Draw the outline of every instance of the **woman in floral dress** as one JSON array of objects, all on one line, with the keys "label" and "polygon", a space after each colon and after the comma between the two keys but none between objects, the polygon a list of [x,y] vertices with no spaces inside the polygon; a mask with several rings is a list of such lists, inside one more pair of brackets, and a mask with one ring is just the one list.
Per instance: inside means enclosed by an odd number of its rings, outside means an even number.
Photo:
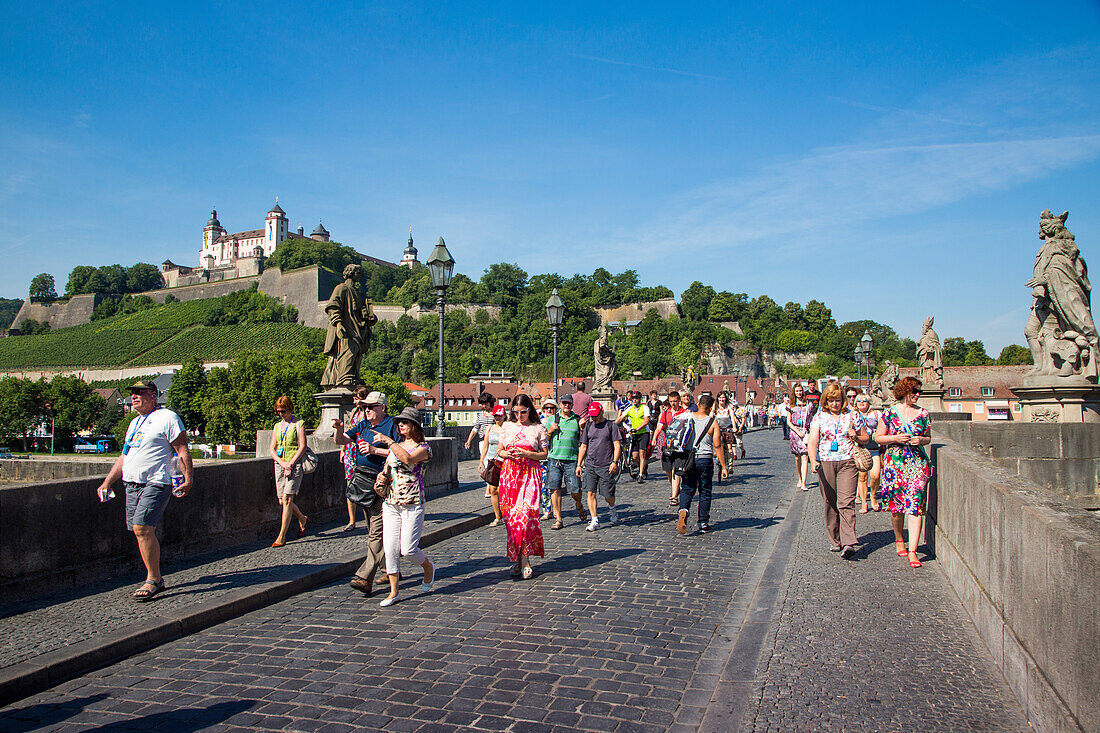
[{"label": "woman in floral dress", "polygon": [[787,423],[789,431],[789,439],[791,452],[795,460],[795,471],[798,488],[804,491],[808,490],[806,485],[809,465],[808,453],[805,441],[808,433],[809,404],[804,400],[804,387],[800,384],[796,384],[788,397]]},{"label": "woman in floral dress", "polygon": [[[892,388],[898,403],[884,410],[874,435],[874,441],[885,449],[881,477],[882,495],[891,512],[896,549],[899,556],[908,556],[910,566],[914,568],[922,566],[915,554],[922,530],[931,470],[930,462],[923,447],[931,442],[929,412],[916,405],[921,393],[921,381],[913,377],[904,377]],[[903,520],[908,524],[909,543],[907,549],[902,530]]]},{"label": "woman in floral dress", "polygon": [[539,518],[540,500],[543,476],[540,462],[548,456],[548,438],[545,428],[540,423],[531,398],[521,392],[512,401],[513,421],[503,425],[497,457],[502,460],[499,490],[500,504],[507,528],[507,557],[513,562],[512,575],[529,579],[534,573],[529,560],[530,556],[544,557],[544,547]]}]

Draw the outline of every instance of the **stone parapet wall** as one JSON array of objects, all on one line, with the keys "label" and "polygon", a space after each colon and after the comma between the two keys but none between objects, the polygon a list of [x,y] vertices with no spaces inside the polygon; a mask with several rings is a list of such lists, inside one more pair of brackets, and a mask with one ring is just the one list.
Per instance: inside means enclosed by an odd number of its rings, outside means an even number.
[{"label": "stone parapet wall", "polygon": [[1033,726],[1042,731],[1100,730],[1100,516],[1062,501],[1034,482],[990,461],[966,445],[943,437],[948,431],[960,436],[983,425],[958,423],[937,428],[932,453],[936,469],[929,509],[928,540],[940,564]]},{"label": "stone parapet wall", "polygon": [[85,294],[73,296],[66,301],[58,301],[50,303],[34,302],[28,299],[24,302],[11,325],[11,329],[19,329],[23,321],[30,319],[40,322],[49,323],[52,330],[83,324],[90,322],[92,313],[95,307],[102,300],[102,296],[98,294]]},{"label": "stone parapet wall", "polygon": [[0,459],[0,474],[6,483],[34,481],[46,481],[87,476],[105,476],[113,465],[114,459],[106,458],[99,460],[37,460],[33,459]]},{"label": "stone parapet wall", "polygon": [[147,295],[159,303],[163,303],[169,294],[180,301],[188,301],[209,298],[219,297],[243,290],[260,281],[260,276],[256,275],[248,277],[240,277],[168,288],[147,291],[135,295]]},{"label": "stone parapet wall", "polygon": [[[101,504],[94,492],[103,475],[0,487],[0,517],[5,518],[0,536],[0,595],[13,598],[31,585],[43,583],[70,586],[140,569],[141,565],[132,533],[126,532],[124,519],[125,497],[120,483],[116,488],[117,499]],[[273,538],[278,529],[280,510],[275,493],[273,465],[269,457],[221,461],[196,466],[194,487],[187,498],[171,501],[158,530],[164,559],[169,561],[205,551],[239,545],[263,538]],[[345,481],[338,451],[319,449],[319,469],[305,477],[297,500],[303,511],[318,523],[346,516]],[[458,486],[453,440],[432,441],[433,457],[426,475],[429,499]]]},{"label": "stone parapet wall", "polygon": [[1100,425],[1076,423],[1051,424],[967,422],[937,423],[937,418],[932,416],[936,434],[945,436],[973,450],[992,464],[1009,470],[1036,483],[1061,498],[1087,509],[1100,509]]}]

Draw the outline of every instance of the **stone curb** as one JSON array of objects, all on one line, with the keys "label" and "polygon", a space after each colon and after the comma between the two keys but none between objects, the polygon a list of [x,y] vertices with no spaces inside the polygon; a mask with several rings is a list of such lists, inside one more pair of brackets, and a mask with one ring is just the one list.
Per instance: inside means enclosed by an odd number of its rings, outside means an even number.
[{"label": "stone curb", "polygon": [[[352,553],[335,558],[330,562],[289,580],[261,584],[228,593],[212,601],[166,617],[155,618],[24,661],[0,670],[0,708],[71,679],[119,662],[129,657],[332,582],[352,574],[365,559],[365,553]],[[488,524],[494,517],[492,510],[487,509],[436,527],[422,536],[420,545],[427,547]]]}]

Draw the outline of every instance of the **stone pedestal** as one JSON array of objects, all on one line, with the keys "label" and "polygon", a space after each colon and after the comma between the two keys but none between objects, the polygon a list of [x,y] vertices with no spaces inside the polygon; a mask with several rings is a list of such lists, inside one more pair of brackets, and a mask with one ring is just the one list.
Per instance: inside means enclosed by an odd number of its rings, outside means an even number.
[{"label": "stone pedestal", "polygon": [[1041,423],[1100,423],[1100,386],[1076,378],[1062,379],[1041,376],[1024,379],[1024,384],[1010,388],[1020,400],[1022,409],[1022,420],[1026,422]]},{"label": "stone pedestal", "polygon": [[922,393],[918,401],[918,406],[923,407],[931,413],[941,413],[947,411],[942,400],[947,390],[940,388],[922,386]]},{"label": "stone pedestal", "polygon": [[597,402],[601,404],[603,408],[603,413],[606,419],[615,420],[618,416],[618,412],[614,406],[616,395],[610,392],[593,392],[591,395],[593,402]]},{"label": "stone pedestal", "polygon": [[332,426],[332,419],[338,419],[343,420],[351,412],[354,401],[352,390],[342,387],[337,387],[323,392],[314,394],[314,398],[321,404],[321,414],[319,423],[312,436],[318,439],[331,439],[334,435],[334,430]]}]

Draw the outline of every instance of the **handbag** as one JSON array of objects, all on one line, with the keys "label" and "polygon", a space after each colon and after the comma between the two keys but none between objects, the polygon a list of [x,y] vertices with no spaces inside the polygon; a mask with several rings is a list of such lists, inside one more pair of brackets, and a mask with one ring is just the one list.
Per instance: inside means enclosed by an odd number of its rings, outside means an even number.
[{"label": "handbag", "polygon": [[696,473],[695,453],[702,440],[708,435],[716,417],[712,416],[690,450],[685,452],[674,460],[674,472],[681,477]]},{"label": "handbag", "polygon": [[872,455],[868,449],[862,446],[854,445],[852,451],[852,457],[858,471],[863,472],[869,471],[873,465]]},{"label": "handbag", "polygon": [[316,454],[312,449],[307,446],[300,461],[302,471],[307,474],[312,473],[317,469],[319,462],[318,456]]},{"label": "handbag", "polygon": [[501,464],[496,459],[492,459],[487,462],[485,467],[479,474],[486,483],[492,486],[498,486],[499,484],[501,469]]},{"label": "handbag", "polygon": [[355,504],[369,509],[382,498],[374,489],[379,472],[359,466],[356,466],[346,489],[346,498]]},{"label": "handbag", "polygon": [[387,498],[392,484],[392,479],[391,470],[388,466],[376,475],[373,490],[381,499]]}]

